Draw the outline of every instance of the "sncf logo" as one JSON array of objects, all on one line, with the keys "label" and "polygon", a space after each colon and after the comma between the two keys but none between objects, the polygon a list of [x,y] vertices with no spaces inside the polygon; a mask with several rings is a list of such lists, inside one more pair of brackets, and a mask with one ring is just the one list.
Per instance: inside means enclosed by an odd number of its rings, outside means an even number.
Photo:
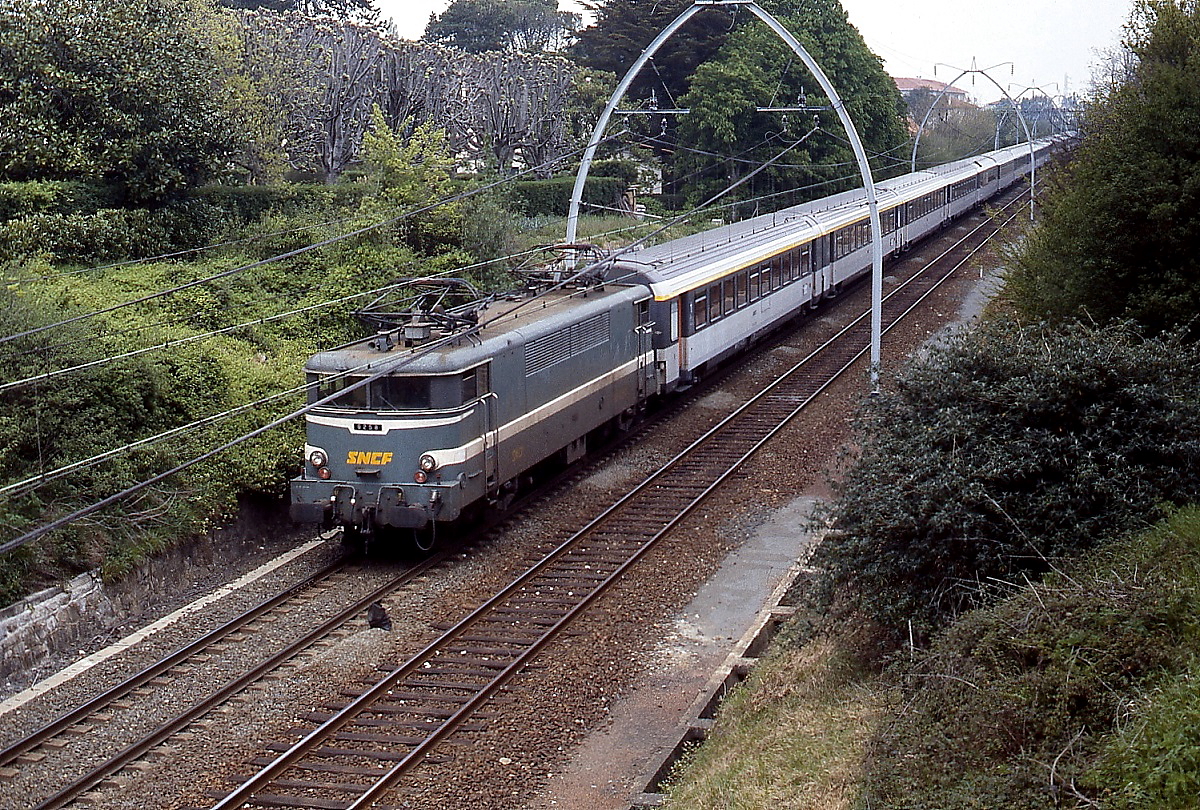
[{"label": "sncf logo", "polygon": [[387,464],[393,459],[393,452],[382,452],[348,451],[347,465],[383,465]]}]

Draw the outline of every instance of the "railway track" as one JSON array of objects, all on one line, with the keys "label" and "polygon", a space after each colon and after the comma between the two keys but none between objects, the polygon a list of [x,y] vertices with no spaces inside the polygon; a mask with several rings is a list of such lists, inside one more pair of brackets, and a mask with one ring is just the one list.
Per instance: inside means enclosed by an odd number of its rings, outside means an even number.
[{"label": "railway track", "polygon": [[[258,771],[227,794],[217,795],[212,810],[285,807],[336,810],[387,806],[385,799],[403,778],[458,731],[477,727],[481,709],[615,583],[753,455],[869,350],[869,313],[865,313],[720,422],[647,479],[414,656],[342,703],[332,702],[304,717],[308,725],[297,731],[298,741],[272,745],[275,756],[263,756],[250,764]],[[884,301],[884,332],[904,319],[1004,226],[987,219],[915,275],[897,285]],[[1012,192],[1000,200],[1001,211],[1012,211],[1021,196]]]},{"label": "railway track", "polygon": [[120,725],[117,717],[129,702],[144,699],[145,693],[173,682],[185,683],[183,704],[152,729],[129,739],[123,747],[115,744],[107,759],[87,764],[82,773],[62,780],[65,769],[49,767],[41,781],[49,795],[31,801],[38,810],[63,807],[87,793],[110,776],[143,757],[166,740],[313,645],[361,615],[371,605],[444,561],[445,554],[438,554],[398,572],[365,591],[320,621],[300,629],[283,644],[264,651],[262,657],[250,668],[223,674],[207,661],[223,644],[244,644],[250,636],[261,638],[260,628],[292,610],[299,603],[312,600],[319,589],[335,587],[338,580],[362,578],[360,570],[344,557],[283,591],[259,603],[82,704],[0,749],[0,767],[50,762],[39,750],[71,750],[72,746],[61,741],[89,732],[96,724]]}]

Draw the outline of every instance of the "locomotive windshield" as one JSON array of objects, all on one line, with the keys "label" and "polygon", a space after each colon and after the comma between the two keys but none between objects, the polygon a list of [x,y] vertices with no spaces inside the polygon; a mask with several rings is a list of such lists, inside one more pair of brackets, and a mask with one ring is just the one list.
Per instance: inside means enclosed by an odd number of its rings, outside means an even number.
[{"label": "locomotive windshield", "polygon": [[308,382],[318,384],[309,389],[309,402],[313,403],[337,393],[337,397],[325,405],[331,408],[376,411],[397,411],[453,408],[473,400],[487,393],[489,387],[486,365],[460,374],[433,376],[410,376],[396,375],[383,377],[352,390],[345,390],[365,377],[361,375],[342,376],[309,374]]}]

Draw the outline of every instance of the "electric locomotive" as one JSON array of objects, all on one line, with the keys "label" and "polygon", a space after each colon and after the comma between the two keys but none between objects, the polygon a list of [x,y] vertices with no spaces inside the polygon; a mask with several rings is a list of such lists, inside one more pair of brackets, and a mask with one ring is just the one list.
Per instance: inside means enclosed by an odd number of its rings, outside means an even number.
[{"label": "electric locomotive", "polygon": [[[649,321],[650,292],[641,285],[595,284],[526,296],[499,297],[456,307],[451,318],[439,317],[438,307],[426,305],[390,318],[390,326],[371,340],[313,356],[306,365],[312,403],[329,400],[309,412],[303,472],[292,483],[292,520],[345,527],[350,534],[369,534],[379,528],[417,529],[457,521],[490,502],[504,505],[517,490],[523,475],[554,456],[569,464],[585,453],[589,434],[611,424],[628,423],[651,392],[654,380]],[[426,280],[424,285],[448,285],[454,282]]]}]

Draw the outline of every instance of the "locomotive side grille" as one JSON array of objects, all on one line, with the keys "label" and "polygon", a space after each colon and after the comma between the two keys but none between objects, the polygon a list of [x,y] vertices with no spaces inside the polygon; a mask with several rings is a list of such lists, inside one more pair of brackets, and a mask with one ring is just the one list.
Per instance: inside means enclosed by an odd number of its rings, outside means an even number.
[{"label": "locomotive side grille", "polygon": [[570,357],[571,353],[570,333],[567,329],[562,331],[541,337],[526,343],[525,368],[526,376],[530,376]]},{"label": "locomotive side grille", "polygon": [[571,343],[572,355],[578,354],[606,343],[609,339],[610,331],[610,319],[608,311],[571,326]]},{"label": "locomotive side grille", "polygon": [[579,354],[608,342],[611,328],[609,313],[605,312],[582,321],[558,332],[529,341],[526,345],[525,358],[525,376],[530,376]]}]

